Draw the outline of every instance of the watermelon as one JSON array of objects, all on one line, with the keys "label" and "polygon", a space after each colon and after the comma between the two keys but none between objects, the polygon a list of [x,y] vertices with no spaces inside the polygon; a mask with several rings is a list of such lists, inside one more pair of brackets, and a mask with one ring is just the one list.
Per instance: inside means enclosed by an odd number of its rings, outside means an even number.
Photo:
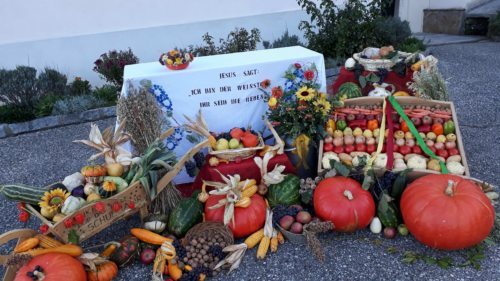
[{"label": "watermelon", "polygon": [[168,222],[168,228],[169,232],[177,237],[182,237],[186,234],[188,230],[196,224],[202,221],[203,217],[203,204],[199,202],[196,198],[186,198],[180,201],[179,203],[170,214]]},{"label": "watermelon", "polygon": [[300,196],[299,192],[300,186],[300,181],[298,177],[289,173],[281,183],[277,184],[273,184],[268,187],[268,191],[267,198],[270,206],[274,207],[278,205],[285,205],[287,206],[301,203],[300,202]]},{"label": "watermelon", "polygon": [[352,82],[346,82],[340,86],[337,94],[340,99],[348,99],[360,97],[362,96],[362,93],[360,87],[356,84]]}]

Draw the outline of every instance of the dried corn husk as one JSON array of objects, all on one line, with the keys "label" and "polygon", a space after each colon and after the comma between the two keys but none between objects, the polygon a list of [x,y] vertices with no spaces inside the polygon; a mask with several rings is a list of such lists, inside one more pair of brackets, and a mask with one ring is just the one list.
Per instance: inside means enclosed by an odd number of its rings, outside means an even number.
[{"label": "dried corn husk", "polygon": [[268,172],[267,168],[270,160],[275,156],[272,152],[267,152],[264,156],[263,158],[259,157],[254,157],[254,161],[259,168],[261,174],[262,182],[268,186],[272,184],[277,184],[283,181],[285,177],[286,176],[281,173],[283,173],[285,169],[285,165],[275,165],[274,169],[270,172]]}]

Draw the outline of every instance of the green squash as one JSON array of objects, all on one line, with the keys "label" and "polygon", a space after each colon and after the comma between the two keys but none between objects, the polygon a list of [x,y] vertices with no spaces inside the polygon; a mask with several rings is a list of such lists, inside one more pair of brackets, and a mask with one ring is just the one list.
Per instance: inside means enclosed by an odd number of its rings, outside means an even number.
[{"label": "green squash", "polygon": [[272,208],[278,205],[284,205],[288,206],[300,203],[300,195],[299,191],[300,187],[300,181],[298,177],[289,173],[281,183],[277,184],[273,184],[268,187],[268,192],[267,197],[270,207]]},{"label": "green squash", "polygon": [[120,177],[110,176],[105,176],[103,179],[103,181],[110,181],[115,183],[117,190],[118,193],[123,191],[124,190],[128,187],[128,183],[124,179]]},{"label": "green squash", "polygon": [[168,228],[169,232],[179,238],[184,236],[191,227],[198,223],[202,221],[203,217],[203,204],[199,202],[196,198],[185,198],[179,202],[179,203],[169,215]]},{"label": "green squash", "polygon": [[360,97],[362,96],[362,93],[360,87],[356,84],[352,82],[346,82],[340,86],[337,94],[342,100],[343,98],[348,99]]}]

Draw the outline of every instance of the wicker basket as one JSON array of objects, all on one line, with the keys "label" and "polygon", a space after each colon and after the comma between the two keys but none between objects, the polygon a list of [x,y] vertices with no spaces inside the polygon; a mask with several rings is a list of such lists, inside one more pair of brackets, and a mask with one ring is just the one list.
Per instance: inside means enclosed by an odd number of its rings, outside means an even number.
[{"label": "wicker basket", "polygon": [[[214,151],[210,146],[208,151],[210,155],[218,157],[218,158],[230,161],[233,161],[240,156],[241,160],[253,157],[257,151],[263,149],[265,145],[262,137],[259,133],[259,145],[255,147],[249,148],[234,149],[230,150],[226,150]],[[277,154],[283,154],[284,148],[284,143],[268,120],[264,120],[266,125],[272,134],[275,140],[275,145],[271,147],[271,150],[277,152]]]},{"label": "wicker basket", "polygon": [[210,238],[218,234],[223,238],[226,245],[230,245],[234,244],[234,239],[233,235],[231,231],[228,227],[223,224],[219,222],[203,222],[198,224],[193,227],[187,232],[183,241],[183,244],[187,246],[188,242],[195,238],[201,237]]},{"label": "wicker basket", "polygon": [[[75,213],[68,215],[60,221],[55,223],[42,216],[39,211],[30,205],[27,205],[27,209],[49,227],[48,233],[50,233],[60,240],[66,243],[68,242],[68,234],[71,230],[75,230],[78,236],[80,241],[84,241],[118,221],[139,212],[142,219],[148,215],[148,207],[150,203],[150,197],[139,181],[134,183],[121,192],[111,197],[98,201],[104,203],[106,208],[104,212],[100,213],[94,208],[97,202],[90,203],[77,210]],[[160,193],[173,179],[182,169],[185,163],[195,154],[203,148],[209,145],[209,141],[205,140],[192,148],[185,154],[173,168],[158,181],[157,188],[157,193]],[[80,225],[74,223],[71,228],[67,228],[63,222],[69,219],[72,220],[76,214],[85,214],[85,219],[84,223]],[[111,206],[116,203],[120,204],[120,210],[113,211]]]},{"label": "wicker basket", "polygon": [[[370,71],[376,71],[380,68],[383,68],[389,70],[395,65],[395,62],[389,59],[371,59],[361,58],[361,56],[364,51],[362,52],[353,54],[353,58],[357,61],[362,65],[364,66],[365,70]],[[413,54],[399,51],[398,52],[397,56],[401,57],[405,57],[405,58]]]}]

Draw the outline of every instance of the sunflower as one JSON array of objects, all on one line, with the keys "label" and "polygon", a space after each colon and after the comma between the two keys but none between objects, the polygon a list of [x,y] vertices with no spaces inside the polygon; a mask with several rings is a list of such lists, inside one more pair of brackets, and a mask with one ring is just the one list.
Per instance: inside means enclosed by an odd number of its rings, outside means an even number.
[{"label": "sunflower", "polygon": [[69,195],[70,194],[66,192],[59,188],[57,188],[52,190],[44,192],[44,195],[38,205],[42,208],[46,208],[57,209],[61,207],[66,199]]},{"label": "sunflower", "polygon": [[315,90],[306,86],[302,86],[296,93],[296,95],[299,100],[309,101],[313,99],[315,96]]},{"label": "sunflower", "polygon": [[317,112],[320,112],[325,116],[330,112],[331,108],[331,104],[325,99],[319,99],[313,103],[315,106]]}]

